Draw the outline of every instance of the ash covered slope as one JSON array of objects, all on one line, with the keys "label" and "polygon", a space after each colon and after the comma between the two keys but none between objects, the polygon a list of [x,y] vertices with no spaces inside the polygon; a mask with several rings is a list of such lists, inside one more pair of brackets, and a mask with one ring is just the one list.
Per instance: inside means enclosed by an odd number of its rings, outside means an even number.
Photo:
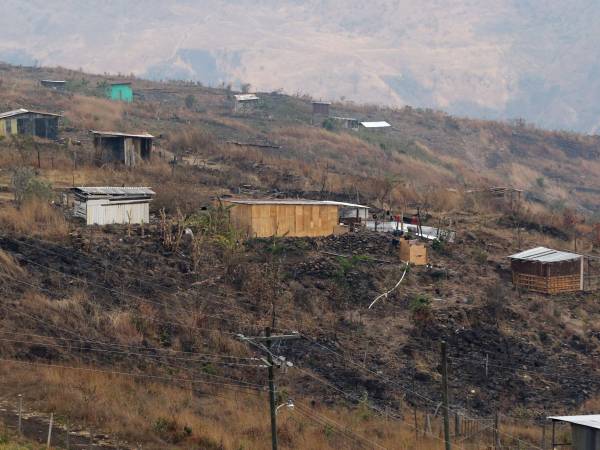
[{"label": "ash covered slope", "polygon": [[108,3],[67,0],[56,2],[7,0],[0,22],[4,37],[0,45],[0,60],[24,64],[62,65],[99,72],[130,72],[155,78],[195,79],[215,85],[221,82],[247,82],[261,90],[284,89],[289,92],[308,92],[322,98],[336,99],[342,96],[355,101],[443,108],[453,113],[498,118],[520,116],[544,126],[594,132],[598,126],[600,86],[594,61],[597,53],[594,22],[600,17],[600,6],[590,0],[548,4],[539,0],[490,2],[459,0],[439,0],[431,2],[379,0],[366,8],[357,1],[255,1],[239,0],[227,2],[179,0],[172,2],[124,0]]}]

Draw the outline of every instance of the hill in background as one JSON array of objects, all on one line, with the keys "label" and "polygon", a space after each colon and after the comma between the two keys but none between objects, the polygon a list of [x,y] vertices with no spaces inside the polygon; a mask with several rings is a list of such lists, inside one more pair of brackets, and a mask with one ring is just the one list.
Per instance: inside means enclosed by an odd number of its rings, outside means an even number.
[{"label": "hill in background", "polygon": [[271,91],[281,88],[290,93],[300,92],[331,100],[344,99],[395,106],[409,105],[442,109],[453,114],[490,118],[523,118],[544,127],[595,132],[600,124],[600,87],[597,63],[597,23],[600,18],[600,6],[592,0],[580,0],[570,3],[504,0],[493,2],[457,0],[428,2],[379,0],[366,8],[358,1],[232,1],[228,2],[179,0],[172,2],[123,0],[104,4],[66,0],[58,2],[7,0],[0,23],[4,35],[0,47],[0,60],[18,64],[60,65],[89,71],[130,73],[156,79],[197,80],[209,85],[249,83],[258,90]]}]

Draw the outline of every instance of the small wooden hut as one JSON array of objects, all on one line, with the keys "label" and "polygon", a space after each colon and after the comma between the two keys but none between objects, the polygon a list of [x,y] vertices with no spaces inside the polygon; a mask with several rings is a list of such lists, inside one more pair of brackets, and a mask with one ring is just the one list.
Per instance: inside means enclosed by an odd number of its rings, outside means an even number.
[{"label": "small wooden hut", "polygon": [[572,292],[583,290],[583,255],[560,251],[542,247],[537,247],[510,256],[513,284],[517,286],[531,291],[549,294]]},{"label": "small wooden hut", "polygon": [[250,237],[267,237],[276,236],[299,237],[315,237],[343,233],[348,228],[340,226],[340,208],[350,208],[369,209],[365,206],[341,202],[298,199],[226,199],[223,204],[230,206],[230,218],[232,225]]},{"label": "small wooden hut", "polygon": [[425,245],[418,240],[414,239],[409,239],[401,238],[400,241],[400,246],[399,251],[400,255],[400,259],[405,262],[412,264],[416,266],[422,266],[427,264],[427,250]]}]

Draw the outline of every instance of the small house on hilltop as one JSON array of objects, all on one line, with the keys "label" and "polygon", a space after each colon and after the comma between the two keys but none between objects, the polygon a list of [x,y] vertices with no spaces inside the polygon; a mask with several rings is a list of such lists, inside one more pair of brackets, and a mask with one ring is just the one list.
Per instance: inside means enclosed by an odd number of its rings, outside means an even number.
[{"label": "small house on hilltop", "polygon": [[[553,449],[560,445],[561,446],[568,445],[571,450],[600,450],[600,415],[577,415],[575,416],[558,416],[548,417],[552,422],[552,442],[550,448]],[[571,444],[561,444],[556,441],[556,423],[563,423],[570,424],[571,428]]]},{"label": "small house on hilltop", "polygon": [[577,254],[555,250],[543,247],[537,247],[510,256],[513,284],[519,287],[535,292],[554,294],[583,290],[583,256]]},{"label": "small house on hilltop", "polygon": [[132,87],[131,82],[113,82],[115,83],[110,83],[106,90],[107,97],[111,100],[128,102],[129,103],[133,102],[133,91]]},{"label": "small house on hilltop", "polygon": [[41,80],[40,83],[42,86],[59,91],[62,91],[66,89],[67,82],[63,80]]},{"label": "small house on hilltop", "polygon": [[96,159],[104,163],[109,163],[113,162],[120,163],[133,168],[139,161],[150,159],[153,143],[154,136],[147,133],[134,134],[106,131],[98,131],[92,130],[94,145],[96,152]]},{"label": "small house on hilltop", "polygon": [[348,129],[357,130],[359,127],[360,123],[359,123],[358,119],[354,118],[340,117],[333,116],[333,117],[329,118],[339,124],[340,127]]},{"label": "small house on hilltop", "polygon": [[151,188],[145,187],[75,187],[70,190],[74,197],[74,208],[73,215],[85,220],[87,225],[130,224],[140,224],[149,222],[149,205],[155,193]]},{"label": "small house on hilltop", "polygon": [[256,108],[260,99],[256,94],[235,94],[234,97],[234,112],[249,112]]},{"label": "small house on hilltop", "polygon": [[317,101],[313,101],[312,104],[312,114],[315,115],[329,116],[330,112],[330,107],[331,103],[329,102]]},{"label": "small house on hilltop", "polygon": [[331,201],[322,201],[298,199],[266,199],[262,200],[248,199],[228,199],[223,202],[231,206],[230,213],[231,224],[250,237],[266,237],[277,236],[300,237],[312,237],[327,236],[343,232],[345,228],[340,227],[340,208],[368,209],[367,206]]},{"label": "small house on hilltop", "polygon": [[60,115],[46,112],[26,110],[27,109],[18,109],[0,114],[0,136],[21,135],[29,135],[47,139],[56,140],[58,137],[58,124]]}]

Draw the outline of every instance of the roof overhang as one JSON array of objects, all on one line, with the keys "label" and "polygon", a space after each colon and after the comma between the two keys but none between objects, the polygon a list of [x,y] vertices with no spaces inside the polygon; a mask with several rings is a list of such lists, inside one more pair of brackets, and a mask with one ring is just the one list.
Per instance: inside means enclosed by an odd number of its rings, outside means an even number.
[{"label": "roof overhang", "polygon": [[147,138],[154,138],[154,136],[150,134],[146,133],[140,133],[136,134],[119,132],[108,131],[104,131],[90,130],[90,133],[103,137],[124,137]]},{"label": "roof overhang", "polygon": [[548,417],[549,420],[558,421],[587,427],[596,429],[600,429],[600,415],[577,415],[575,416],[554,416]]}]

